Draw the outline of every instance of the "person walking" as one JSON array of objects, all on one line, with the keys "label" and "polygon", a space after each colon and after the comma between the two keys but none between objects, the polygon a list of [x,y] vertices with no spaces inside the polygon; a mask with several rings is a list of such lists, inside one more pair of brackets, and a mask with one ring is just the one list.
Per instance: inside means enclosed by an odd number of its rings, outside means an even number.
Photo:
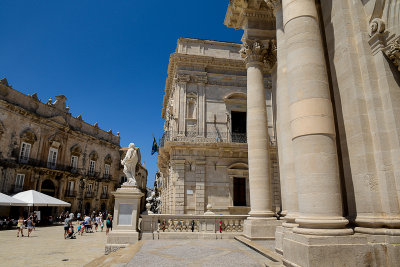
[{"label": "person walking", "polygon": [[69,226],[70,218],[68,217],[66,217],[64,221],[64,238],[65,240],[68,234],[69,228]]},{"label": "person walking", "polygon": [[110,214],[109,213],[106,221],[106,234],[107,236],[111,228],[111,232],[112,230],[112,215]]},{"label": "person walking", "polygon": [[17,233],[17,237],[19,237],[19,233],[21,232],[21,236],[23,237],[24,236],[23,234],[24,224],[24,220],[22,216],[20,216],[18,221],[17,224],[17,228],[18,232]]},{"label": "person walking", "polygon": [[34,225],[33,219],[33,215],[32,215],[28,218],[27,222],[28,236],[29,238],[30,236],[31,231],[32,233],[33,227],[33,223]]}]

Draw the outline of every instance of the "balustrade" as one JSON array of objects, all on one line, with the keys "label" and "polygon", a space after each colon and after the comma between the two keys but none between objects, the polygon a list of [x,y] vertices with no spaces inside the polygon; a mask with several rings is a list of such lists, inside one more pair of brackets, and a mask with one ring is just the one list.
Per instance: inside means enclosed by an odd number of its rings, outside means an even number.
[{"label": "balustrade", "polygon": [[147,215],[142,215],[142,226],[141,228],[144,233],[161,232],[193,232],[230,233],[236,233],[243,232],[243,224],[248,215],[182,215],[160,214],[151,214]]}]

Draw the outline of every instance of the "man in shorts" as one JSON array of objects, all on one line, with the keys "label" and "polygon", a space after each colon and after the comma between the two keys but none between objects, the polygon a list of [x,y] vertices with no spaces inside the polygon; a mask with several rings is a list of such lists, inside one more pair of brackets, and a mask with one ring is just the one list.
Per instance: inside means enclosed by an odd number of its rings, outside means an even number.
[{"label": "man in shorts", "polygon": [[64,238],[65,240],[68,234],[69,226],[70,218],[68,217],[66,217],[64,221]]}]

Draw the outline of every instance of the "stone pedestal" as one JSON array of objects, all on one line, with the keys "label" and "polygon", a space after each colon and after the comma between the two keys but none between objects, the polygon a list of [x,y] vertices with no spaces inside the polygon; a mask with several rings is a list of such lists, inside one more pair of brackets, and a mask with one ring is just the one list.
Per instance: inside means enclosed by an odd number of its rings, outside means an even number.
[{"label": "stone pedestal", "polygon": [[276,227],[281,225],[283,221],[277,220],[275,219],[277,218],[260,218],[254,219],[250,217],[250,218],[244,221],[243,231],[243,235],[247,238],[251,240],[271,240],[275,239],[275,233]]},{"label": "stone pedestal", "polygon": [[283,262],[285,266],[305,266],[309,267],[330,266],[360,266],[364,267],[371,266],[397,266],[400,261],[400,247],[399,242],[400,237],[383,235],[379,236],[373,235],[359,234],[343,236],[338,236],[326,238],[326,236],[303,235],[289,231],[284,232],[283,247]]},{"label": "stone pedestal", "polygon": [[107,239],[107,243],[105,249],[105,255],[120,248],[126,247],[127,245],[136,243],[139,239],[138,225],[138,221],[140,210],[140,202],[141,198],[144,194],[135,186],[129,185],[121,185],[123,186],[116,191],[112,193],[115,197],[114,215],[113,226],[113,230],[109,232]]}]

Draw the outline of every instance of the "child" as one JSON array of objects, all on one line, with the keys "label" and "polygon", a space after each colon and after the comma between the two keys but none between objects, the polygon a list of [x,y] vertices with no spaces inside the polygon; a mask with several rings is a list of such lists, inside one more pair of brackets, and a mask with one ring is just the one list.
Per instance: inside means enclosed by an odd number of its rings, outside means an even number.
[{"label": "child", "polygon": [[81,235],[82,225],[82,224],[81,222],[78,226],[78,230],[77,230],[79,235]]}]

